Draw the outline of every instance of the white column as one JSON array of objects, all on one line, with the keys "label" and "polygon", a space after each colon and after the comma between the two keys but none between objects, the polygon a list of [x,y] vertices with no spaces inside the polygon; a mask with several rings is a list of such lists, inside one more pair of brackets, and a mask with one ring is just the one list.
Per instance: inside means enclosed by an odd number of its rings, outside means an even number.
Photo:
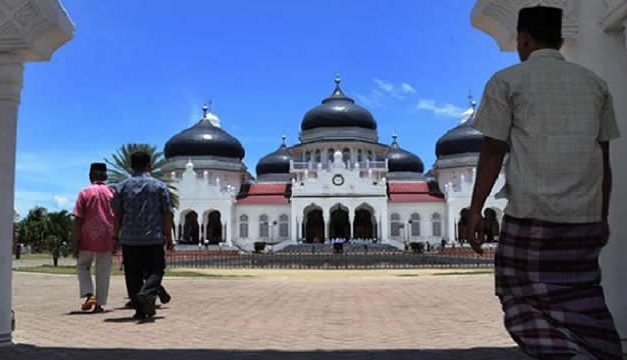
[{"label": "white column", "polygon": [[355,231],[354,227],[355,217],[355,210],[353,209],[349,209],[348,219],[349,221],[349,229],[350,227],[349,234],[349,239],[351,239],[355,237]]},{"label": "white column", "polygon": [[291,242],[295,244],[296,244],[298,239],[300,236],[300,230],[301,232],[299,219],[301,212],[297,212],[297,213],[294,212],[294,208],[292,208],[291,221],[291,230],[290,234]]},{"label": "white column", "polygon": [[623,32],[605,32],[598,21],[605,16],[605,8],[596,2],[581,1],[579,5],[579,36],[577,40],[577,45],[572,51],[576,62],[594,71],[606,81],[613,96],[616,115],[622,135],[620,139],[611,142],[611,164],[613,172],[613,184],[612,199],[610,209],[610,223],[612,235],[608,245],[604,248],[600,261],[603,272],[603,284],[607,303],[612,313],[616,325],[623,341],[623,350],[627,352],[627,263],[624,258],[627,253],[627,224],[624,220],[624,215],[627,211],[627,164],[623,158],[627,151],[627,102],[623,101],[627,90],[627,50]]},{"label": "white column", "polygon": [[[228,246],[232,246],[232,232],[231,225],[233,224],[232,205],[227,214],[227,221],[225,221],[226,243]],[[233,227],[234,229],[237,227]]]},{"label": "white column", "polygon": [[14,204],[15,173],[16,135],[17,116],[20,100],[23,77],[23,65],[19,58],[4,54],[0,58],[0,345],[11,342],[11,314],[12,278],[11,274],[12,260],[13,226]]}]

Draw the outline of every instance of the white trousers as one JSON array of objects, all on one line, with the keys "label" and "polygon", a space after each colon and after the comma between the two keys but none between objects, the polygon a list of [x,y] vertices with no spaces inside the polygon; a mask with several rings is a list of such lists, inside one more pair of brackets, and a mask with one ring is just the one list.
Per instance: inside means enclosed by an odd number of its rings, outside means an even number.
[{"label": "white trousers", "polygon": [[112,263],[112,252],[79,251],[77,262],[77,273],[79,281],[80,292],[79,296],[82,298],[89,294],[94,294],[94,288],[90,271],[94,258],[96,266],[95,270],[96,286],[96,290],[95,294],[98,304],[102,306],[106,305],[108,294]]}]

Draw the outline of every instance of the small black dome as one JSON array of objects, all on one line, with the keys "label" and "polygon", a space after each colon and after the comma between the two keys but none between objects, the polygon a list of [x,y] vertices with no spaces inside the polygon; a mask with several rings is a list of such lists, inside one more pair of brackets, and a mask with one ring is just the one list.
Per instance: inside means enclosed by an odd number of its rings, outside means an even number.
[{"label": "small black dome", "polygon": [[466,153],[480,153],[484,138],[481,132],[475,129],[471,126],[471,122],[470,120],[450,130],[437,141],[436,148],[436,154],[438,158],[444,156],[454,155]]},{"label": "small black dome", "polygon": [[169,139],[165,146],[164,152],[165,158],[170,158],[180,156],[216,156],[232,158],[243,159],[245,155],[245,151],[240,142],[222,129],[212,124],[210,119],[214,118],[217,119],[214,115],[205,113],[205,116],[195,125],[181,132]]},{"label": "small black dome", "polygon": [[289,173],[290,169],[290,165],[291,155],[289,150],[284,141],[281,146],[275,151],[267,155],[260,159],[256,167],[256,172],[258,176],[266,174],[284,174]]},{"label": "small black dome", "polygon": [[395,136],[393,136],[393,141],[390,147],[387,155],[388,165],[388,172],[413,172],[422,173],[424,170],[424,166],[422,160],[416,155],[401,148],[398,144]]},{"label": "small black dome", "polygon": [[338,76],[335,81],[337,86],[331,96],[323,100],[321,105],[315,107],[307,112],[304,117],[301,124],[301,130],[308,130],[321,127],[357,127],[376,130],[377,126],[376,122],[370,112],[362,107],[355,104],[355,101],[344,94],[340,87],[340,80]]}]

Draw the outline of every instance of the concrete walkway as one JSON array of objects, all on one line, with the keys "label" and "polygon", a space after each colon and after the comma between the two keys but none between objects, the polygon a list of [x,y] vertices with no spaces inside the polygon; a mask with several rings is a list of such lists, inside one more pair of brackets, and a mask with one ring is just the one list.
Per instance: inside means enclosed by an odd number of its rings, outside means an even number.
[{"label": "concrete walkway", "polygon": [[0,350],[0,359],[178,359],[511,359],[528,359],[517,351],[503,328],[500,307],[493,293],[493,275],[462,275],[434,276],[425,271],[412,270],[389,272],[371,271],[353,272],[331,271],[209,271],[213,274],[236,276],[231,278],[168,278],[163,282],[173,296],[172,302],[159,310],[154,322],[140,324],[132,320],[132,311],[120,309],[125,300],[123,277],[113,277],[111,286],[109,312],[101,314],[83,314],[78,311],[77,282],[74,276],[66,276],[14,273],[14,306],[17,322],[14,338],[20,345]]}]

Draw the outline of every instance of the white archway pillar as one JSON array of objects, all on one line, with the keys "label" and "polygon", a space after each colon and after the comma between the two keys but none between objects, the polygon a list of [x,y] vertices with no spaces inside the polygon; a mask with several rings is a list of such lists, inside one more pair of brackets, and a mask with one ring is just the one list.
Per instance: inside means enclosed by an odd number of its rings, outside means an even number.
[{"label": "white archway pillar", "polygon": [[19,107],[23,75],[23,65],[18,57],[3,54],[0,58],[0,338],[0,343],[9,343],[11,339],[12,275],[11,277],[12,259],[13,227],[15,168],[15,162],[17,115]]},{"label": "white archway pillar", "polygon": [[623,342],[623,351],[627,351],[627,264],[624,260],[627,249],[627,224],[620,215],[627,213],[627,186],[627,163],[620,156],[627,153],[627,102],[623,101],[627,90],[627,0],[607,0],[603,1],[573,0],[532,1],[526,0],[477,0],[471,16],[472,24],[494,38],[502,50],[515,50],[515,24],[518,10],[525,5],[543,3],[552,6],[560,6],[564,8],[564,36],[567,41],[562,52],[568,60],[582,65],[592,70],[606,81],[611,92],[614,96],[614,104],[619,127],[623,137],[611,143],[613,182],[612,202],[610,208],[610,223],[612,235],[602,254],[600,261],[603,272],[603,285],[607,302]]},{"label": "white archway pillar", "polygon": [[0,41],[0,94],[0,345],[11,344],[11,306],[12,288],[11,279],[14,203],[15,165],[17,116],[19,108],[23,76],[23,63],[31,61],[46,61],[50,59],[54,51],[73,37],[73,25],[58,0],[21,0],[23,1],[0,2],[0,13],[4,15],[0,20],[0,27],[6,32]]}]

